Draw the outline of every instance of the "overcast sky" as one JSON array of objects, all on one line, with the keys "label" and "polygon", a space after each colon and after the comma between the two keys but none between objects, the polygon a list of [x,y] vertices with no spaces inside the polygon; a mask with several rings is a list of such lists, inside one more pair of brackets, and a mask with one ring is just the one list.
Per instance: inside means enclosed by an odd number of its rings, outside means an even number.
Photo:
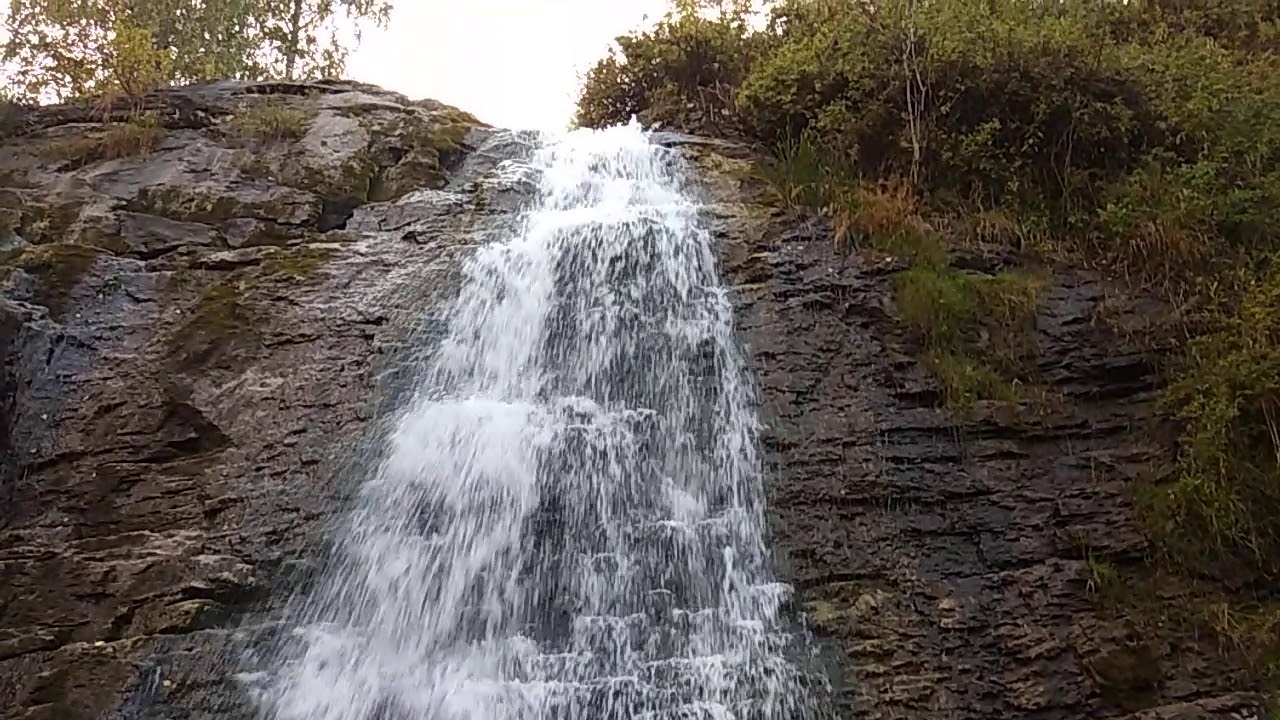
[{"label": "overcast sky", "polygon": [[646,14],[652,21],[662,14],[667,5],[666,0],[398,0],[388,29],[367,31],[359,48],[351,55],[347,70],[351,78],[380,85],[415,98],[433,98],[465,109],[497,127],[563,128],[572,114],[580,74],[604,53],[613,38],[640,25]]},{"label": "overcast sky", "polygon": [[[394,11],[387,30],[366,30],[361,44],[350,54],[347,76],[398,91],[415,99],[432,98],[466,109],[488,123],[503,127],[563,129],[572,115],[580,75],[605,53],[613,38],[660,18],[668,6],[668,0],[393,0]],[[0,5],[0,44],[8,39],[2,29],[9,2]],[[0,65],[0,82],[8,69]]]}]

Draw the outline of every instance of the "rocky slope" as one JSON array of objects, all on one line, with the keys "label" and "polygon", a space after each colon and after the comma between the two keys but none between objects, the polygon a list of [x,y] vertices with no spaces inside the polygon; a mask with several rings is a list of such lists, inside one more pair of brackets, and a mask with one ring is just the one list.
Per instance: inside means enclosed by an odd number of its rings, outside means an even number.
[{"label": "rocky slope", "polygon": [[456,259],[504,206],[502,187],[483,180],[498,158],[472,152],[492,132],[458,110],[352,84],[257,84],[217,83],[151,95],[144,109],[107,110],[128,122],[104,124],[101,107],[44,108],[13,121],[0,148],[0,408],[0,717],[34,719],[233,717],[234,693],[224,693],[228,673],[218,665],[234,616],[265,598],[283,599],[298,576],[283,562],[322,531],[318,524],[345,490],[341,446],[364,428],[379,358],[409,329],[404,321],[450,290]]},{"label": "rocky slope", "polygon": [[[361,439],[376,431],[368,401],[379,381],[397,386],[388,357],[409,332],[431,332],[430,308],[451,291],[458,258],[500,222],[522,189],[492,170],[500,159],[527,147],[454,109],[351,83],[247,84],[226,82],[156,93],[140,107],[61,107],[0,115],[0,706],[3,716],[32,720],[232,718],[248,713],[232,685],[230,656],[257,634],[271,632],[270,613],[307,579],[307,569],[288,562],[324,539],[325,521],[349,489]],[[960,432],[937,408],[937,389],[897,343],[888,287],[894,260],[835,257],[822,223],[774,214],[750,180],[748,151],[724,143],[668,138],[687,147],[707,194],[763,393],[774,540],[837,675],[837,709],[848,718],[1258,718],[1259,697],[1209,645],[1176,634],[1142,635],[1091,600],[1091,556],[1121,562],[1143,554],[1125,486],[1162,449],[1140,441],[1132,429],[1146,422],[1154,379],[1150,351],[1127,347],[1091,322],[1105,290],[1086,275],[1059,276],[1045,297],[1039,322],[1043,372],[1070,402],[1033,420],[995,408]]]},{"label": "rocky slope", "polygon": [[[1142,334],[1114,330],[1140,326],[1154,311],[1148,302],[1126,298],[1087,273],[1059,272],[1042,294],[1037,322],[1040,374],[1057,401],[1040,405],[987,404],[961,423],[942,412],[940,387],[908,353],[892,303],[891,277],[906,266],[899,258],[872,254],[844,257],[833,251],[831,228],[820,219],[772,210],[746,152],[720,143],[695,143],[694,156],[701,169],[723,245],[724,272],[738,295],[738,321],[761,383],[763,438],[772,463],[769,493],[773,538],[785,573],[795,584],[816,636],[835,652],[836,704],[841,717],[969,720],[1002,718],[1172,720],[1265,718],[1267,704],[1240,660],[1191,627],[1154,627],[1101,601],[1102,583],[1128,583],[1128,577],[1098,577],[1103,568],[1141,567],[1147,547],[1134,516],[1132,484],[1171,449],[1151,441],[1160,347]],[[958,260],[978,269],[999,259],[971,257]]]}]

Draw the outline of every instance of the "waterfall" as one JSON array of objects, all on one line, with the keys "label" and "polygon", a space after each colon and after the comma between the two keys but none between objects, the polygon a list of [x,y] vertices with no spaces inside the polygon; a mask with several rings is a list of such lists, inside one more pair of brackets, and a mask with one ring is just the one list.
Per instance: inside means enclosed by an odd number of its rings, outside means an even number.
[{"label": "waterfall", "polygon": [[484,245],[468,262],[460,294],[449,309],[446,337],[424,357],[413,397],[389,432],[381,460],[364,481],[339,540],[340,557],[305,605],[264,699],[266,716],[282,720],[618,720],[676,718],[791,720],[814,717],[818,703],[804,668],[802,641],[790,630],[782,609],[790,589],[772,576],[767,547],[752,383],[733,333],[732,305],[718,279],[712,237],[699,221],[699,204],[684,182],[681,157],[630,126],[601,131],[576,131],[539,147],[523,170],[537,178],[537,199],[505,240]]}]

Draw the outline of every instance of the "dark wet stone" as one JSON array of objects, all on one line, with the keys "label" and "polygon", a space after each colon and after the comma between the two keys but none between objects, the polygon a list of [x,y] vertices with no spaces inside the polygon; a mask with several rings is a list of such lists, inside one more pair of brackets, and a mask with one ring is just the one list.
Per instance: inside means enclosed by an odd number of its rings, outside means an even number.
[{"label": "dark wet stone", "polygon": [[[1083,543],[1115,563],[1137,562],[1147,550],[1133,511],[1130,483],[1152,463],[1168,457],[1168,450],[1136,431],[1150,423],[1160,350],[1126,343],[1091,320],[1105,293],[1099,279],[1083,272],[1059,272],[1046,289],[1039,319],[1040,373],[1050,386],[1073,401],[1067,409],[1034,422],[1010,423],[995,405],[961,427],[940,411],[938,385],[911,357],[891,314],[894,265],[871,264],[834,252],[825,220],[778,213],[760,203],[744,163],[708,144],[674,139],[697,170],[720,244],[724,276],[734,290],[737,322],[760,386],[771,530],[781,571],[796,587],[824,656],[833,659],[838,714],[848,719],[1075,720],[1087,717],[1261,719],[1261,695],[1251,692],[1239,665],[1221,655],[1212,640],[1175,634],[1153,637],[1158,679],[1118,700],[1089,668],[1132,640],[1130,631],[1088,598]],[[1120,310],[1138,321],[1153,311],[1145,301],[1131,300]]]}]

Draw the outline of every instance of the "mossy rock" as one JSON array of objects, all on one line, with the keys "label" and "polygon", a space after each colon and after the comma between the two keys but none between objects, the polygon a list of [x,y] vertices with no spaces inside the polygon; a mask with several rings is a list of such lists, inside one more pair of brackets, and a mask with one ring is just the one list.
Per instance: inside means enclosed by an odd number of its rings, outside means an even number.
[{"label": "mossy rock", "polygon": [[356,105],[335,109],[338,114],[354,120],[366,137],[364,146],[350,150],[344,159],[334,164],[308,162],[308,158],[298,158],[296,149],[285,155],[256,155],[245,158],[242,168],[246,175],[265,179],[316,194],[330,204],[357,206],[367,203],[392,201],[418,189],[438,189],[446,183],[446,171],[462,160],[466,135],[481,124],[472,117],[462,112],[423,112],[413,107],[397,112],[383,105]]},{"label": "mossy rock", "polygon": [[22,216],[20,208],[6,207],[0,203],[0,238],[10,233],[19,232],[21,225]]},{"label": "mossy rock", "polygon": [[105,644],[74,642],[62,646],[43,662],[43,671],[29,676],[25,699],[30,707],[39,707],[37,717],[80,720],[110,716],[119,701],[120,690],[136,672],[143,644],[153,640],[148,637],[135,637]]},{"label": "mossy rock", "polygon": [[852,611],[849,607],[827,600],[818,599],[809,601],[804,604],[805,613],[812,625],[819,631],[830,634],[835,634],[845,629],[851,622]]},{"label": "mossy rock", "polygon": [[263,280],[276,279],[297,283],[309,281],[315,277],[320,269],[326,265],[336,254],[336,249],[330,246],[312,245],[306,245],[290,248],[284,248],[262,261],[260,273]]},{"label": "mossy rock", "polygon": [[446,179],[440,168],[438,158],[420,157],[402,162],[390,168],[382,169],[371,178],[368,197],[369,202],[387,202],[396,200],[417,189],[438,189],[444,186]]},{"label": "mossy rock", "polygon": [[153,214],[173,220],[217,225],[235,218],[268,218],[281,220],[297,214],[297,208],[291,206],[289,201],[301,199],[296,192],[281,199],[268,198],[258,199],[247,199],[222,191],[191,186],[161,185],[142,189],[128,205],[129,211]]},{"label": "mossy rock", "polygon": [[65,241],[70,229],[78,220],[85,203],[84,198],[56,196],[37,199],[32,192],[9,189],[0,189],[0,228],[15,231],[30,243],[39,244]]},{"label": "mossy rock", "polygon": [[334,171],[315,171],[301,178],[299,182],[292,184],[296,187],[314,192],[329,202],[340,202],[349,201],[356,205],[363,204],[369,201],[370,193],[378,167],[376,160],[367,150],[362,150],[351,157]]},{"label": "mossy rock", "polygon": [[0,188],[18,188],[29,189],[35,186],[31,179],[32,170],[30,167],[20,166],[14,167],[0,168]]},{"label": "mossy rock", "polygon": [[65,236],[68,241],[83,245],[94,247],[115,255],[126,255],[132,249],[123,235],[119,218],[113,214],[101,214],[89,213],[78,219],[76,223],[66,230]]},{"label": "mossy rock", "polygon": [[391,202],[417,189],[439,189],[447,183],[446,171],[455,166],[463,158],[465,137],[478,125],[465,122],[437,122],[440,118],[430,118],[414,113],[401,116],[393,122],[373,128],[369,154],[374,166],[366,198],[370,202]]},{"label": "mossy rock", "polygon": [[[392,201],[418,189],[437,189],[444,186],[447,180],[446,171],[455,166],[463,158],[465,138],[477,125],[460,122],[438,124],[417,115],[408,115],[382,132],[375,142],[375,157],[382,161],[370,189],[370,200],[376,202]],[[384,155],[392,155],[393,160],[387,163]]]},{"label": "mossy rock", "polygon": [[230,219],[239,215],[240,203],[226,194],[205,192],[193,187],[182,187],[170,185],[159,185],[142,189],[131,203],[129,209],[136,212],[144,212],[175,220],[216,224]]},{"label": "mossy rock", "polygon": [[[264,317],[257,304],[252,301],[252,275],[244,270],[227,275],[206,288],[193,305],[183,308],[183,320],[171,329],[165,338],[166,352],[173,369],[180,372],[204,369],[232,367],[257,354],[255,346],[260,345],[261,335],[258,325]],[[173,282],[184,284],[191,278],[183,272],[173,278]]]},{"label": "mossy rock", "polygon": [[[267,252],[260,264],[225,273],[209,284],[194,302],[182,308],[183,318],[165,336],[165,353],[173,369],[179,372],[239,367],[257,357],[262,347],[264,322],[269,321],[269,315],[261,302],[255,298],[264,287],[276,284],[299,286],[311,282],[336,253],[334,246],[304,245],[286,248],[263,248]],[[181,269],[170,278],[170,287],[178,294],[184,287],[200,282],[208,273]]]},{"label": "mossy rock", "polygon": [[16,189],[7,187],[0,187],[0,209],[20,214],[21,209],[26,206],[25,193],[21,192]]},{"label": "mossy rock", "polygon": [[489,125],[481,121],[475,116],[468,112],[432,99],[424,99],[411,102],[411,105],[429,111],[433,117],[448,123],[468,126],[472,128],[479,127],[489,127]]},{"label": "mossy rock", "polygon": [[240,248],[271,246],[286,246],[296,237],[288,228],[277,223],[251,218],[233,218],[218,229],[231,247]]},{"label": "mossy rock", "polygon": [[1156,692],[1163,679],[1159,658],[1149,644],[1139,643],[1117,647],[1087,660],[1085,664],[1097,683],[1104,697],[1126,709],[1137,709],[1144,706],[1148,698]]},{"label": "mossy rock", "polygon": [[99,248],[71,243],[48,243],[11,250],[0,255],[0,268],[11,268],[27,273],[33,280],[33,301],[47,308],[54,319],[62,318],[69,306],[73,292],[85,275],[91,271],[100,257],[108,253]]}]

